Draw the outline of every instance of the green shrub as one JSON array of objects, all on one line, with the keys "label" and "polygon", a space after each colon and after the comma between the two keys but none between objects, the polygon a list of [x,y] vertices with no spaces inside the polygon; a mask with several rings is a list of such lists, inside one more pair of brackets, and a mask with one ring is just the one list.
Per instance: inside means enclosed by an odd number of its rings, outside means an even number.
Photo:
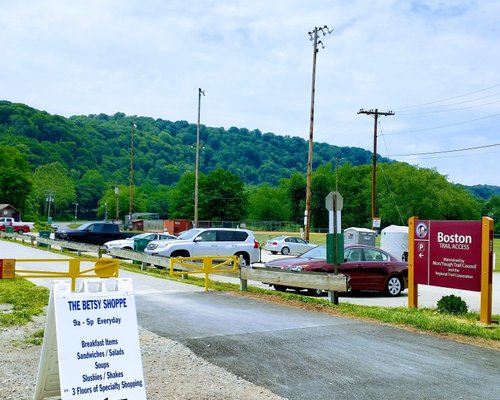
[{"label": "green shrub", "polygon": [[443,296],[437,303],[437,310],[441,313],[457,315],[466,314],[468,310],[468,307],[465,301],[461,297],[453,295]]}]

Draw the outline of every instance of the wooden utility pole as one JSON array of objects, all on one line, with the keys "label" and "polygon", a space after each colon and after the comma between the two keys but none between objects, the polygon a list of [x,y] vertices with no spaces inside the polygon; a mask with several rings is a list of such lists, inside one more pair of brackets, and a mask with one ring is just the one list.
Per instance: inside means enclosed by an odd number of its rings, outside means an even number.
[{"label": "wooden utility pole", "polygon": [[335,157],[335,162],[336,180],[336,192],[339,192],[339,179],[338,162],[344,157]]},{"label": "wooden utility pole", "polygon": [[391,116],[395,113],[391,111],[385,112],[378,111],[378,109],[372,110],[368,110],[360,109],[359,114],[374,115],[374,135],[373,142],[372,181],[371,207],[372,229],[373,227],[373,222],[376,215],[376,173],[377,151],[377,136],[378,116]]},{"label": "wooden utility pole", "polygon": [[131,229],[132,221],[133,199],[133,183],[134,161],[134,136],[136,125],[136,124],[132,122],[131,125],[131,139],[130,162],[130,171],[129,194],[129,218],[128,225],[127,225],[129,230]]},{"label": "wooden utility pole", "polygon": [[115,194],[116,208],[116,212],[115,221],[118,222],[119,218],[119,188],[117,185],[115,188]]},{"label": "wooden utility pole", "polygon": [[204,91],[199,87],[198,106],[197,132],[196,147],[196,154],[195,177],[195,183],[194,216],[194,227],[198,227],[198,214],[199,192],[199,163],[200,141],[200,123],[201,101],[201,95],[205,96]]},{"label": "wooden utility pole", "polygon": [[316,73],[316,61],[318,49],[318,45],[320,45],[324,48],[323,43],[318,38],[318,33],[321,32],[325,36],[332,32],[326,25],[321,28],[315,27],[313,31],[308,33],[310,36],[310,40],[313,41],[313,62],[312,79],[311,96],[310,119],[309,141],[306,186],[306,207],[304,215],[304,239],[309,240],[311,213],[310,207],[311,199],[312,164],[313,152],[313,138],[314,116],[315,83]]}]

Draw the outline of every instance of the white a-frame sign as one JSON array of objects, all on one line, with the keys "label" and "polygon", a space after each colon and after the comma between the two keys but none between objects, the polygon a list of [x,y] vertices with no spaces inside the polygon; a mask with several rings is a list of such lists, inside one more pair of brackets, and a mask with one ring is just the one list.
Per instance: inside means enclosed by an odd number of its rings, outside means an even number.
[{"label": "white a-frame sign", "polygon": [[[138,333],[135,303],[131,278],[119,278],[115,280],[107,279],[91,279],[83,281],[80,292],[71,292],[71,281],[54,281],[51,289],[47,319],[35,393],[34,400],[42,400],[48,397],[61,396],[61,400],[146,400],[146,395]],[[109,285],[115,286],[110,290]]]}]

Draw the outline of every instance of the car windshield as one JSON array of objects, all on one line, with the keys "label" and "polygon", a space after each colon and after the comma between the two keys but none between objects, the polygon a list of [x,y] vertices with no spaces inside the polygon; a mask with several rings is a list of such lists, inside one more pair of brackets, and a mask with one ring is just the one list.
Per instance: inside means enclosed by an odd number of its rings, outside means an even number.
[{"label": "car windshield", "polygon": [[77,230],[79,230],[83,231],[87,229],[92,223],[86,223],[82,225],[77,228]]},{"label": "car windshield", "polygon": [[129,239],[142,239],[140,238],[150,239],[151,233],[142,233],[140,234],[134,235],[134,236]]},{"label": "car windshield", "polygon": [[284,236],[280,236],[276,237],[270,240],[273,241],[281,241],[286,237]]},{"label": "car windshield", "polygon": [[326,258],[326,246],[324,245],[320,245],[306,252],[299,257],[303,258],[307,258],[320,259],[325,260]]},{"label": "car windshield", "polygon": [[186,240],[191,239],[203,231],[200,229],[191,229],[180,234],[177,239],[182,240]]}]

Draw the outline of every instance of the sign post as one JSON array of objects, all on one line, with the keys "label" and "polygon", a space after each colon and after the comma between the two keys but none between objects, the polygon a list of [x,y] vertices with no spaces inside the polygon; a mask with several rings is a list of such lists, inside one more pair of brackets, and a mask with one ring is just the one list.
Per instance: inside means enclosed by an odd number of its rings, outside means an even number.
[{"label": "sign post", "polygon": [[[329,212],[329,232],[327,235],[326,245],[327,255],[327,262],[334,265],[334,274],[338,276],[338,264],[343,262],[343,236],[341,232],[341,211],[343,208],[343,198],[339,192],[330,192],[325,199],[325,206]],[[330,300],[335,304],[339,304],[338,295],[338,291],[333,291],[333,293],[329,292]]]},{"label": "sign post", "polygon": [[409,225],[408,238],[409,242],[408,249],[409,250],[408,255],[408,308],[418,308],[418,284],[416,284],[414,279],[415,273],[415,255],[413,243],[414,243],[415,231],[415,223],[416,217],[411,217],[409,220]]},{"label": "sign post", "polygon": [[488,325],[491,324],[492,306],[492,282],[493,272],[492,274],[493,266],[493,229],[494,225],[492,219],[487,217],[482,217],[482,243],[483,243],[481,255],[481,294],[480,317],[481,322]]},{"label": "sign post", "polygon": [[493,219],[484,216],[481,221],[442,221],[420,220],[413,216],[409,221],[409,283],[408,304],[409,308],[418,306],[418,284],[422,284],[459,289],[481,292],[481,322],[491,324],[492,273]]}]

